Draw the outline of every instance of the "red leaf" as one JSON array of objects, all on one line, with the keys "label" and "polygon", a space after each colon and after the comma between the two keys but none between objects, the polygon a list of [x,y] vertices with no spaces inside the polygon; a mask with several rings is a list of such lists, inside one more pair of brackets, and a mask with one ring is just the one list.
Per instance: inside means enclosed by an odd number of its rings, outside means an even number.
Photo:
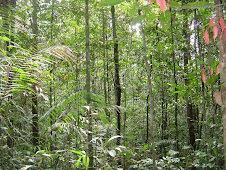
[{"label": "red leaf", "polygon": [[210,27],[214,25],[214,18],[211,18],[209,24]]},{"label": "red leaf", "polygon": [[209,34],[207,30],[204,32],[204,38],[207,45],[209,45]]},{"label": "red leaf", "polygon": [[226,40],[226,27],[223,32],[224,37]]},{"label": "red leaf", "polygon": [[152,0],[149,0],[149,3],[152,4]]},{"label": "red leaf", "polygon": [[223,18],[221,16],[219,22],[219,23],[222,30],[222,33],[225,27],[225,23]]},{"label": "red leaf", "polygon": [[206,83],[207,79],[206,80],[205,70],[206,69],[202,68],[202,79],[203,83]]},{"label": "red leaf", "polygon": [[167,1],[170,2],[170,0]]},{"label": "red leaf", "polygon": [[215,25],[213,28],[213,34],[214,32],[213,39],[215,40],[218,34],[218,29]]},{"label": "red leaf", "polygon": [[166,8],[166,1],[164,0],[156,0],[156,2],[160,7],[163,13],[165,14]]},{"label": "red leaf", "polygon": [[66,76],[64,76],[64,80],[66,80]]},{"label": "red leaf", "polygon": [[222,104],[221,96],[221,92],[219,91],[215,91],[214,95],[215,97],[216,103],[221,106]]},{"label": "red leaf", "polygon": [[220,72],[220,64],[218,64],[217,67],[217,71],[216,75],[218,75]]},{"label": "red leaf", "polygon": [[210,76],[214,75],[213,74],[213,69],[214,68],[210,67]]}]

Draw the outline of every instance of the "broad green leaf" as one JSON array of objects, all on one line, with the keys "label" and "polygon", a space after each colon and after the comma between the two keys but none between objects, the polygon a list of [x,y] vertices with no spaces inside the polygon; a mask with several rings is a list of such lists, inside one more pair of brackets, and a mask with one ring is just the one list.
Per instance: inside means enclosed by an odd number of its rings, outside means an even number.
[{"label": "broad green leaf", "polygon": [[141,23],[143,19],[143,16],[138,16],[134,18],[133,17],[131,25],[136,25],[137,23]]},{"label": "broad green leaf", "polygon": [[124,136],[125,138],[130,139],[135,139],[137,137],[133,136]]},{"label": "broad green leaf", "polygon": [[168,30],[170,26],[171,22],[171,14],[169,10],[168,9],[165,13],[165,15],[162,13],[160,16],[160,22],[162,26],[163,29]]},{"label": "broad green leaf", "polygon": [[173,1],[171,1],[169,2],[170,6],[180,7],[181,4],[179,2]]},{"label": "broad green leaf", "polygon": [[205,85],[209,85],[216,82],[218,80],[218,76],[214,74],[211,76],[212,77],[207,80]]},{"label": "broad green leaf", "polygon": [[147,144],[145,145],[144,145],[143,149],[146,150],[147,150],[149,145]]},{"label": "broad green leaf", "polygon": [[197,8],[208,7],[213,5],[213,3],[212,3],[201,1],[197,2],[194,2],[188,3],[182,6],[185,7],[190,7],[195,8],[196,7]]},{"label": "broad green leaf", "polygon": [[0,39],[6,41],[10,41],[10,39],[9,38],[4,36],[5,37],[0,36]]},{"label": "broad green leaf", "polygon": [[83,156],[84,154],[82,152],[73,150],[70,150],[70,152],[78,154]]},{"label": "broad green leaf", "polygon": [[129,157],[133,154],[131,152],[127,151],[125,153],[125,157]]},{"label": "broad green leaf", "polygon": [[137,12],[139,8],[139,5],[137,3],[133,5],[133,6],[128,12],[131,18],[137,15]]},{"label": "broad green leaf", "polygon": [[112,6],[117,5],[123,2],[125,0],[105,0],[101,2],[98,4],[101,6]]}]

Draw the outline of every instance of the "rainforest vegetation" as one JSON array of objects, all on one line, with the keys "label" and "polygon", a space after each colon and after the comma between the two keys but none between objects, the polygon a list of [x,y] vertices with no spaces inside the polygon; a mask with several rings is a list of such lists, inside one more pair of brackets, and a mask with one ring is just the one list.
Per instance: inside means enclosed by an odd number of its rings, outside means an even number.
[{"label": "rainforest vegetation", "polygon": [[226,165],[226,35],[225,18],[226,4],[224,0],[94,0],[0,0],[0,137],[0,170],[29,169],[63,170],[74,169],[102,169],[106,170],[115,169],[179,169],[224,169]]}]

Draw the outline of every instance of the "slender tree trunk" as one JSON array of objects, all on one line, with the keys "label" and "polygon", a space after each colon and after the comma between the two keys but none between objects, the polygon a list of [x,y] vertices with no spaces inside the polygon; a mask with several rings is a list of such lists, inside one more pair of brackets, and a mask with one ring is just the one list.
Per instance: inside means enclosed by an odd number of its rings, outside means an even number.
[{"label": "slender tree trunk", "polygon": [[[174,38],[173,34],[174,36],[173,27],[173,13],[171,8],[170,7],[171,17],[171,42],[173,50],[172,51],[171,55],[173,59],[173,75],[175,86],[174,90],[177,91],[177,86],[176,69],[175,53],[174,50]],[[178,128],[178,107],[177,103],[178,97],[178,93],[175,93],[174,100],[175,100],[174,103],[174,110],[175,124],[174,122],[175,126],[175,135],[176,145],[176,149],[179,150],[178,137],[179,137]]]},{"label": "slender tree trunk", "polygon": [[[187,32],[188,26],[188,20],[185,11],[183,11],[184,15],[183,31],[184,43],[183,51],[184,57],[184,67],[185,79],[184,77],[185,83],[185,87],[187,87],[188,89],[187,91],[189,91],[189,86],[189,81],[187,77],[188,72],[189,60],[190,56],[189,47],[188,47],[190,44],[189,38],[190,38]],[[189,142],[192,146],[195,151],[195,135],[193,115],[194,113],[193,114],[192,104],[190,100],[190,96],[187,96],[188,94],[187,92],[186,96],[186,105],[187,119],[189,134]]]},{"label": "slender tree trunk", "polygon": [[149,95],[148,93],[146,100],[146,105],[147,103],[146,110],[146,139],[145,143],[148,143],[149,137]]},{"label": "slender tree trunk", "polygon": [[[54,8],[55,0],[52,0],[52,4],[50,5],[52,5],[51,18],[51,33],[50,38],[52,42],[53,39],[53,34],[54,18]],[[53,100],[54,90],[54,80],[52,80],[51,79],[50,86],[50,91],[49,100],[50,108],[54,107],[53,106],[53,102],[52,98]],[[53,137],[52,128],[50,134],[51,135],[50,142],[50,149],[52,152],[53,148]],[[52,67],[50,73],[53,78],[54,79],[54,71],[55,67],[53,64],[53,69]],[[53,124],[53,119],[52,114],[50,116],[51,120],[50,125],[51,123],[51,129]]]},{"label": "slender tree trunk", "polygon": [[[114,6],[111,6],[112,22],[113,31],[114,49],[114,54],[115,72],[115,80],[114,84],[115,88],[115,94],[116,106],[120,106],[121,100],[121,91],[119,75],[119,58],[118,43],[116,31],[115,11],[115,10]],[[116,112],[117,112],[117,135],[119,135],[120,137],[121,121],[121,117],[119,107]],[[117,141],[117,145],[120,145],[120,138],[118,138]]]},{"label": "slender tree trunk", "polygon": [[103,63],[104,79],[104,83],[103,81],[104,85],[104,94],[105,102],[106,106],[108,102],[107,101],[107,95],[106,80],[106,76],[105,78],[106,72],[106,52],[105,37],[105,15],[104,10],[103,8],[102,15],[102,22],[103,26],[102,27],[103,31],[102,29],[103,33],[102,31],[103,36],[102,34],[103,42]]},{"label": "slender tree trunk", "polygon": [[[153,169],[155,170],[156,168],[156,162],[155,164],[156,156],[155,150],[154,133],[154,102],[152,90],[152,85],[151,78],[150,67],[147,60],[147,50],[145,36],[143,25],[142,21],[141,23],[141,27],[143,43],[143,56],[146,68],[146,70],[148,81],[148,85],[150,104],[150,111],[151,115],[150,126],[150,134],[151,142],[152,148],[151,146],[152,151],[153,161]],[[138,14],[140,17],[141,13],[140,8],[138,11]]]},{"label": "slender tree trunk", "polygon": [[[90,46],[89,29],[89,0],[85,0],[85,21],[86,25],[85,25],[86,43],[86,82],[87,104],[89,107],[91,102],[90,89],[90,83],[91,79],[90,72]],[[90,168],[88,169],[93,169],[94,162],[93,157],[93,147],[91,142],[92,138],[92,120],[91,109],[88,109],[88,113],[87,111],[88,117],[88,155],[90,159],[89,166]]]},{"label": "slender tree trunk", "polygon": [[[216,21],[215,23],[218,28],[218,46],[220,53],[220,76],[221,86],[221,90],[222,110],[223,131],[224,145],[224,150],[225,166],[226,168],[226,40],[221,29],[219,24],[220,18],[222,18],[224,19],[222,6],[218,6],[217,8],[216,6]],[[222,4],[221,0],[215,0],[215,4],[218,5]],[[226,31],[226,28],[224,28],[224,31]]]},{"label": "slender tree trunk", "polygon": [[[36,88],[36,84],[34,83],[32,87],[33,91],[32,98],[32,132],[32,141],[33,145],[37,148],[39,144],[39,134],[38,117],[38,111],[37,109],[38,105],[37,92]],[[34,37],[33,40],[33,45],[34,53],[36,52],[37,48],[37,44],[38,44],[37,40],[38,30],[37,18],[38,8],[38,4],[37,0],[32,0],[33,11],[32,14],[32,32]]]}]

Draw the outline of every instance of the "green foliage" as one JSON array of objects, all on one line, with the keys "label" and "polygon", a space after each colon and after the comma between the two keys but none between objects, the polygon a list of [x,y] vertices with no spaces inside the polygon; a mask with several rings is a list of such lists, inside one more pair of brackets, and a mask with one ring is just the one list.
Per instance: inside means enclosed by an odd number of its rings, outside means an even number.
[{"label": "green foliage", "polygon": [[[209,18],[215,15],[215,9],[205,7],[213,6],[210,2],[192,2],[181,6],[181,2],[171,1],[169,3],[171,10],[167,10],[164,16],[155,2],[151,6],[148,1],[132,1],[116,0],[90,1],[89,15],[90,19],[91,89],[91,103],[88,107],[86,100],[85,86],[86,72],[85,49],[85,39],[84,0],[41,1],[39,5],[39,15],[38,22],[39,28],[38,43],[38,50],[34,50],[32,46],[33,36],[31,30],[31,12],[34,8],[24,1],[17,1],[17,10],[12,13],[7,10],[8,19],[1,8],[0,27],[0,86],[0,108],[1,134],[0,141],[1,145],[0,168],[5,169],[84,169],[89,167],[90,155],[86,154],[88,144],[92,143],[96,169],[115,169],[119,168],[118,162],[121,161],[121,168],[128,169],[153,169],[152,147],[156,152],[156,165],[158,169],[190,169],[194,168],[205,169],[223,169],[223,145],[220,106],[216,105],[213,94],[215,90],[220,88],[220,75],[216,75],[219,55],[215,42],[211,40],[209,47],[205,46],[201,30],[209,26]],[[111,15],[109,6],[115,6],[116,18],[117,39],[119,46],[119,54],[121,97],[121,106],[115,106],[113,49]],[[143,42],[141,31],[138,27],[142,21],[147,49],[147,59],[150,66],[154,100],[154,131],[155,147],[150,142],[150,104],[147,100],[148,90],[146,69],[142,58]],[[32,105],[31,100],[33,92],[32,87],[33,82],[37,84],[39,127],[39,148],[33,149],[31,138]],[[187,108],[187,100],[193,106],[191,111],[194,115],[194,124],[196,151],[188,144],[189,138]],[[121,133],[117,136],[116,111],[121,111]],[[87,131],[89,119],[86,114],[91,111],[93,124],[91,132]],[[207,81],[203,87],[201,79],[201,71],[204,66],[206,71]],[[185,53],[189,56],[188,66],[184,66]],[[92,133],[92,141],[87,141],[88,133]],[[209,67],[213,68],[214,74],[210,77]],[[121,145],[116,145],[119,138]],[[142,11],[138,17],[138,9]],[[189,82],[186,86],[185,79]],[[185,41],[187,36],[189,41]]]},{"label": "green foliage", "polygon": [[124,1],[126,0],[104,0],[100,2],[99,5],[102,6],[112,6],[117,5],[123,2]]}]

